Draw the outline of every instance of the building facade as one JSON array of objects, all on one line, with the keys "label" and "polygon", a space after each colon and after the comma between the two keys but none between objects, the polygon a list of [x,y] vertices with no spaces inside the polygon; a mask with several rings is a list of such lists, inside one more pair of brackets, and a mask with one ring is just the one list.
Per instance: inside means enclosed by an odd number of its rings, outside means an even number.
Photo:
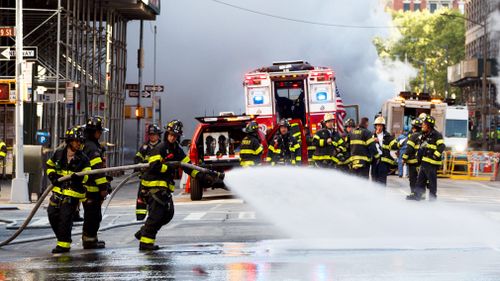
[{"label": "building facade", "polygon": [[458,9],[464,12],[464,7],[465,1],[459,0],[393,0],[389,2],[388,7],[394,10],[399,11],[401,10],[406,11],[420,11],[427,10],[432,13],[439,9],[443,8]]}]

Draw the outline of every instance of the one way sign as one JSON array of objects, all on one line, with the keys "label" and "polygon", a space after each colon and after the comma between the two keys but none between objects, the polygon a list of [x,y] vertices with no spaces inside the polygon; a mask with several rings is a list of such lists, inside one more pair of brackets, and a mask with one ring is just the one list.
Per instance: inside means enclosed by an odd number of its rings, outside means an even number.
[{"label": "one way sign", "polygon": [[10,48],[8,47],[0,47],[0,61],[9,61],[10,59]]}]

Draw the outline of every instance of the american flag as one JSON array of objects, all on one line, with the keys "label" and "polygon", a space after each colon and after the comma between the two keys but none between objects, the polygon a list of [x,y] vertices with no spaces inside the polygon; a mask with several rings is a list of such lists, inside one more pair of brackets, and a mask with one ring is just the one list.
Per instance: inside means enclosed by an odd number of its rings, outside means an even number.
[{"label": "american flag", "polygon": [[335,84],[335,92],[336,100],[335,98],[336,104],[336,123],[338,132],[342,134],[344,133],[344,124],[343,120],[346,116],[347,114],[345,110],[338,86],[339,85]]}]

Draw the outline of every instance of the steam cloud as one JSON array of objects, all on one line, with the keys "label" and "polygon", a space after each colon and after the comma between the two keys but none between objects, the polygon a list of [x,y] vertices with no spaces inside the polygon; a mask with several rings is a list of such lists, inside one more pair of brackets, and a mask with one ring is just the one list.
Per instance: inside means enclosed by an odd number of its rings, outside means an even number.
[{"label": "steam cloud", "polygon": [[[490,31],[489,36],[499,44],[500,38],[500,10],[498,9],[492,13],[489,18],[489,22],[488,27]],[[498,89],[500,88],[500,76],[499,76],[492,78],[492,79],[496,85],[497,89],[497,93],[498,93]],[[498,52],[496,57],[497,63],[500,63],[500,48],[498,48]],[[497,103],[500,104],[500,94],[497,94],[497,98]],[[497,6],[498,5],[500,4],[500,0],[496,0],[495,2]]]},{"label": "steam cloud", "polygon": [[[162,107],[163,123],[173,118],[181,119],[185,125],[185,137],[189,137],[196,124],[194,116],[217,114],[221,111],[245,112],[242,82],[245,73],[260,66],[270,65],[273,61],[303,59],[314,65],[334,67],[337,77],[337,81],[345,104],[359,104],[363,116],[373,117],[380,109],[383,101],[395,95],[415,71],[400,62],[383,63],[379,60],[372,41],[375,36],[387,36],[395,30],[380,28],[354,29],[314,25],[283,20],[238,10],[209,0],[203,1],[186,0],[182,1],[165,1],[162,6],[162,15],[157,19],[158,33],[157,84],[166,85],[166,92],[162,94]],[[367,0],[347,1],[340,0],[330,1],[313,0],[304,1],[226,0],[230,3],[250,9],[287,17],[328,23],[370,26],[389,26],[393,23],[380,1]],[[129,58],[128,63],[128,83],[137,82],[136,51],[138,44],[138,25],[135,21],[129,26],[128,35]],[[145,56],[144,83],[153,83],[153,23],[145,22]],[[126,139],[134,140],[135,132],[126,132]],[[135,105],[135,99],[128,102]]]}]

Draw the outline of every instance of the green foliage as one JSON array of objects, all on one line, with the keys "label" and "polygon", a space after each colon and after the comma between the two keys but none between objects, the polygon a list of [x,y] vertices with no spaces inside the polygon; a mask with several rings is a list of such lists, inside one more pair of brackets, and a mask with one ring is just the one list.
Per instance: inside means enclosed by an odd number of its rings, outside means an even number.
[{"label": "green foliage", "polygon": [[[411,65],[419,70],[418,76],[410,83],[412,90],[419,92],[424,92],[424,80],[423,61],[427,66],[427,91],[437,96],[443,96],[447,87],[447,67],[455,64],[464,59],[465,53],[465,29],[463,15],[456,11],[446,9],[442,9],[431,14],[427,11],[419,12],[393,12],[393,22],[398,28],[399,34],[395,34],[389,38],[375,38],[373,42],[381,59],[397,59],[404,61],[406,57]],[[449,87],[448,91],[450,95],[457,90]],[[442,14],[449,14],[454,16],[446,16]]]}]

